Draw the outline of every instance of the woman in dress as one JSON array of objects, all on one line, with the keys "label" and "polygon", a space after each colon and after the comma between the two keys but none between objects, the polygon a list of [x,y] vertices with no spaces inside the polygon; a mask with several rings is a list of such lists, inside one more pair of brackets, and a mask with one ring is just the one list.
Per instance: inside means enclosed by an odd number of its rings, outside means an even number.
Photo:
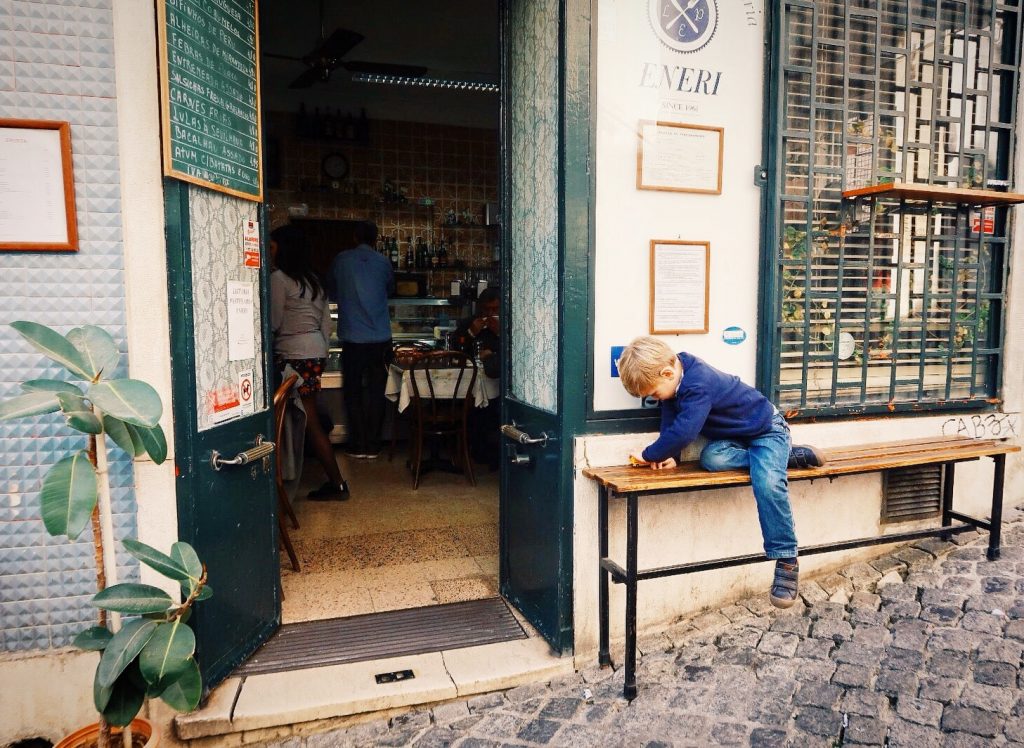
[{"label": "woman in dress", "polygon": [[270,275],[271,305],[271,324],[274,342],[275,363],[279,373],[289,364],[299,376],[298,390],[306,416],[305,435],[314,455],[324,468],[327,479],[324,484],[307,495],[313,500],[345,500],[349,498],[349,488],[341,474],[331,445],[318,417],[317,394],[322,388],[321,380],[327,358],[332,321],[329,313],[327,295],[311,265],[309,245],[303,232],[297,226],[287,225],[275,229],[271,234],[270,248],[272,261],[276,268]]}]

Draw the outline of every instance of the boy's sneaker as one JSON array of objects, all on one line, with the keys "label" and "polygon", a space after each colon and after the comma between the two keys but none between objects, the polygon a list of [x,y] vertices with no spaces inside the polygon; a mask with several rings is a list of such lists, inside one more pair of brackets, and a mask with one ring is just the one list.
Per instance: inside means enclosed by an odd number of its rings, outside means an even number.
[{"label": "boy's sneaker", "polygon": [[827,460],[825,453],[813,446],[807,445],[792,445],[788,461],[788,468],[793,469],[804,469],[816,467],[820,467],[826,464]]},{"label": "boy's sneaker", "polygon": [[770,592],[770,602],[775,608],[787,609],[795,603],[798,597],[798,586],[799,568],[798,564],[790,564],[777,560],[774,577]]},{"label": "boy's sneaker", "polygon": [[326,501],[333,500],[344,501],[350,498],[349,488],[344,479],[340,485],[334,484],[328,481],[323,484],[319,488],[309,492],[307,498],[314,501]]}]

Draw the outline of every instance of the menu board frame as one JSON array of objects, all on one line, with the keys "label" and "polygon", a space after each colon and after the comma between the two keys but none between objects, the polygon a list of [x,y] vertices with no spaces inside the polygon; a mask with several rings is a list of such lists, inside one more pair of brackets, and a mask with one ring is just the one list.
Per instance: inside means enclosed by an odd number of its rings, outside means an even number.
[{"label": "menu board frame", "polygon": [[[722,171],[724,155],[724,127],[692,124],[655,120],[639,120],[637,133],[636,189],[645,190],[722,195]],[[713,137],[717,140],[717,147],[712,143],[700,157],[706,165],[715,169],[714,188],[705,186],[706,183],[687,182],[687,176],[693,171],[684,164],[679,164],[679,168],[673,170],[673,182],[656,182],[649,174],[645,174],[645,150],[644,129],[651,126],[660,129],[672,128],[692,131],[711,141]],[[652,155],[650,148],[646,155]]]},{"label": "menu board frame", "polygon": [[[62,175],[63,197],[66,231],[66,242],[21,240],[15,241],[0,241],[0,251],[79,251],[74,180],[70,121],[58,121],[0,118],[0,131],[18,129],[40,129],[57,131],[59,141],[59,163],[41,164],[40,170],[48,168],[55,170],[59,169]],[[0,197],[6,200],[12,197],[6,193],[0,193]]]},{"label": "menu board frame", "polygon": [[[215,182],[175,168],[172,155],[175,142],[171,122],[170,62],[168,53],[167,4],[176,0],[157,0],[160,77],[160,91],[163,164],[164,175],[254,202],[262,202],[264,189],[263,160],[262,110],[260,86],[260,49],[258,0],[246,0],[245,5],[252,7],[254,43],[254,56],[252,72],[255,82],[255,110],[257,178],[256,192],[249,192]],[[197,0],[197,4],[204,8],[218,8],[218,3],[204,3]],[[230,5],[234,0],[221,0]]]},{"label": "menu board frame", "polygon": [[[670,240],[651,239],[650,244],[650,279],[649,328],[650,334],[707,334],[709,330],[710,272],[710,241]],[[664,292],[670,289],[669,283],[665,278],[659,279],[656,270],[658,252],[670,252],[681,247],[693,248],[698,247],[703,248],[703,288],[691,289],[694,294],[703,296],[703,324],[698,327],[668,327],[660,329],[656,326],[656,310],[660,303],[664,303]],[[679,287],[671,287],[672,291],[678,293]]]}]

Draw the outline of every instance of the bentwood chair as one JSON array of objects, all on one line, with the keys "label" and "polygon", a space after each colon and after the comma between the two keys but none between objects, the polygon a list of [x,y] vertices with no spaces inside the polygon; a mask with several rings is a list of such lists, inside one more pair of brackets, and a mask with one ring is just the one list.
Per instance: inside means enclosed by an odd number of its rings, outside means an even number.
[{"label": "bentwood chair", "polygon": [[471,484],[476,485],[467,444],[467,420],[469,408],[473,406],[477,368],[473,359],[458,351],[439,351],[421,355],[410,365],[411,397],[415,422],[415,429],[410,467],[413,473],[413,489],[418,488],[425,461],[423,455],[424,437],[432,440],[430,467],[437,467],[437,443],[446,437],[454,438],[452,464],[461,466]]},{"label": "bentwood chair", "polygon": [[[406,370],[410,368],[415,361],[430,350],[419,344],[401,344],[394,348],[392,364]],[[397,439],[400,414],[396,402],[391,425],[391,439],[388,454],[388,462],[392,461],[394,454]]]},{"label": "bentwood chair", "polygon": [[284,519],[285,514],[289,515],[294,529],[299,529],[299,524],[288,497],[284,484],[282,465],[283,456],[282,441],[285,413],[290,392],[299,377],[294,374],[284,380],[275,392],[273,399],[274,415],[275,443],[277,447],[275,451],[275,480],[279,507],[278,520],[281,542],[287,553],[294,571],[300,571],[300,565],[289,535]]}]

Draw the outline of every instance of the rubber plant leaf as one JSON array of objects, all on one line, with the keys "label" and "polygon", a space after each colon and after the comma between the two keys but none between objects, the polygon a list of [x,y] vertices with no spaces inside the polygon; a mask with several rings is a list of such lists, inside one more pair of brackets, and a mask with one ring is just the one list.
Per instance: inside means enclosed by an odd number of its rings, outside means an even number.
[{"label": "rubber plant leaf", "polygon": [[140,438],[134,434],[133,427],[109,415],[104,414],[102,420],[104,431],[120,448],[133,457],[143,454],[145,449]]},{"label": "rubber plant leaf", "polygon": [[127,379],[121,379],[101,382],[90,387],[87,395],[99,409],[129,424],[150,428],[156,425],[162,412],[162,405],[159,395],[152,386],[139,380]]},{"label": "rubber plant leaf", "polygon": [[[144,702],[146,694],[144,688],[140,688],[131,672],[125,671],[113,684],[108,702],[102,712],[103,716],[111,726],[123,727],[131,723],[140,710]],[[135,669],[134,663],[131,669]]]},{"label": "rubber plant leaf", "polygon": [[55,392],[49,391],[34,391],[20,395],[0,403],[0,421],[8,420],[54,412],[60,408]]},{"label": "rubber plant leaf", "polygon": [[87,454],[84,450],[66,456],[53,466],[44,479],[40,496],[42,520],[49,534],[54,536],[65,535],[70,539],[76,539],[89,522],[98,497],[96,474]]},{"label": "rubber plant leaf", "polygon": [[144,619],[135,619],[126,623],[114,636],[101,657],[97,672],[98,683],[102,687],[111,687],[118,678],[138,655],[157,629],[158,625],[155,621]]},{"label": "rubber plant leaf", "polygon": [[103,430],[101,421],[92,411],[84,397],[80,395],[63,392],[58,392],[56,396],[68,426],[78,431],[89,434],[100,434]]},{"label": "rubber plant leaf", "polygon": [[113,636],[113,634],[106,627],[100,626],[95,626],[80,632],[73,641],[73,645],[81,649],[91,651],[101,651],[106,648]]},{"label": "rubber plant leaf", "polygon": [[94,595],[91,601],[93,606],[103,609],[122,613],[140,615],[165,611],[174,603],[169,595],[161,589],[151,585],[132,583],[122,583],[108,587]]},{"label": "rubber plant leaf", "polygon": [[108,376],[112,374],[117,365],[120,355],[113,337],[105,330],[99,327],[91,325],[87,325],[70,330],[66,337],[79,352],[93,374],[92,379],[96,379],[105,374]]},{"label": "rubber plant leaf", "polygon": [[194,549],[187,543],[178,541],[171,546],[171,557],[182,565],[187,570],[189,575],[188,586],[189,595],[198,584],[203,572],[202,564]]},{"label": "rubber plant leaf", "polygon": [[183,582],[189,579],[188,570],[180,563],[169,556],[135,539],[126,539],[122,542],[129,554],[166,577]]},{"label": "rubber plant leaf", "polygon": [[194,659],[189,659],[187,668],[177,680],[167,686],[160,698],[175,710],[183,712],[189,712],[195,709],[199,702],[202,690],[202,683],[199,669]]},{"label": "rubber plant leaf", "polygon": [[72,383],[61,380],[47,379],[35,379],[21,383],[22,390],[32,392],[38,391],[61,392],[66,392],[72,394],[83,395],[84,393],[82,389]]},{"label": "rubber plant leaf", "polygon": [[166,459],[167,453],[167,443],[163,430],[159,424],[151,428],[147,428],[130,424],[125,424],[132,433],[133,438],[139,441],[154,463],[160,464]]},{"label": "rubber plant leaf", "polygon": [[191,629],[177,620],[159,624],[156,632],[143,649],[139,657],[140,670],[147,683],[157,687],[177,681],[189,667],[196,645],[195,636]]},{"label": "rubber plant leaf", "polygon": [[68,339],[53,329],[37,323],[26,321],[17,321],[10,324],[24,339],[49,358],[63,366],[72,373],[86,380],[92,381],[92,375],[89,371],[89,367],[80,353]]}]

